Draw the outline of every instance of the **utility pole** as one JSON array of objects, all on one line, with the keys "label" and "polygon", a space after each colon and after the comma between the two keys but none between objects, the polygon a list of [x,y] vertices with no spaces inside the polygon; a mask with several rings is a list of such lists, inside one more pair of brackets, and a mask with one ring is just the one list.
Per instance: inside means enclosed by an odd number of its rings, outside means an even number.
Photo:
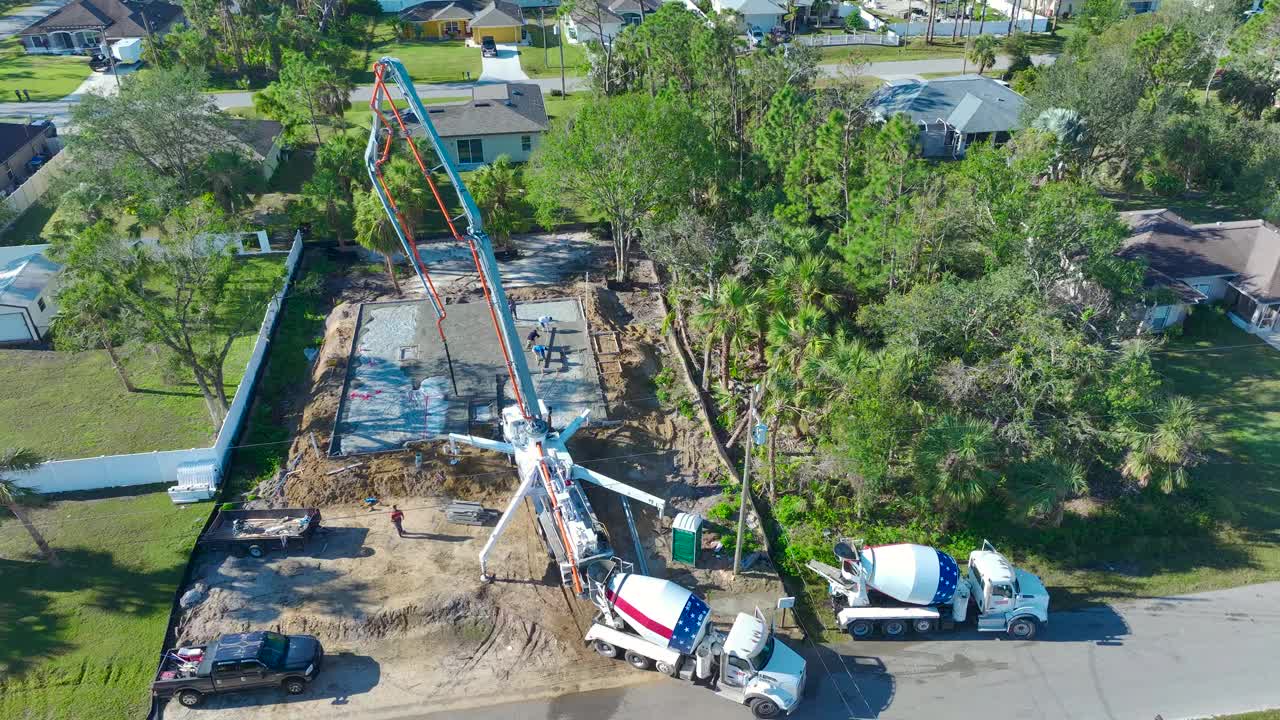
[{"label": "utility pole", "polygon": [[745,454],[743,476],[740,491],[740,502],[736,543],[734,557],[733,576],[736,577],[741,566],[741,559],[745,521],[747,498],[750,488],[750,465],[752,452],[761,439],[757,437],[756,429],[753,424],[756,419],[756,405],[760,389],[758,384],[750,391],[747,424],[751,427],[749,431],[744,433]]},{"label": "utility pole", "polygon": [[560,61],[560,70],[562,85],[562,99],[567,98],[564,59],[564,52],[563,48],[564,42],[564,37],[561,31],[561,25],[557,20],[556,30],[557,44],[559,49]]},{"label": "utility pole", "polygon": [[541,40],[544,47],[544,67],[549,66],[549,50],[547,34],[547,29],[545,24],[544,11],[543,7],[539,5],[539,25],[541,36]]}]

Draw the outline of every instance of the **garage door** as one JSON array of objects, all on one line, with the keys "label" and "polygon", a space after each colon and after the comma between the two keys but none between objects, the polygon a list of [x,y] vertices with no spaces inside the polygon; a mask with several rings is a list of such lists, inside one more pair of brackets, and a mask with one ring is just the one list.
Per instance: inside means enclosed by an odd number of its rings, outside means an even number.
[{"label": "garage door", "polygon": [[31,337],[24,315],[20,313],[6,313],[0,315],[0,342],[29,341]]}]

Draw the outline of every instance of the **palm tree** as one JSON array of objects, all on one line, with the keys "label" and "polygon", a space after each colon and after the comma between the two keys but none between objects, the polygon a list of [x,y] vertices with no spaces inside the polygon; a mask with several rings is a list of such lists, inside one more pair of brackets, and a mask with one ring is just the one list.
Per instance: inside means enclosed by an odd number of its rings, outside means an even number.
[{"label": "palm tree", "polygon": [[363,247],[383,255],[387,273],[397,294],[403,295],[391,257],[401,250],[401,243],[376,191],[372,190],[357,196],[355,211],[355,229],[356,241]]},{"label": "palm tree", "polygon": [[982,501],[997,484],[999,477],[995,469],[997,445],[992,424],[983,421],[946,414],[919,435],[914,452],[915,469],[926,491],[932,494],[935,505],[947,513],[962,511]]},{"label": "palm tree", "polygon": [[1084,467],[1078,463],[1061,461],[1054,459],[1045,459],[1027,463],[1015,469],[1010,479],[1014,499],[1017,505],[1033,518],[1044,518],[1053,528],[1061,525],[1065,508],[1065,501],[1072,496],[1082,494],[1088,490],[1087,476]]},{"label": "palm tree", "polygon": [[500,155],[493,163],[483,166],[476,171],[468,184],[482,213],[485,224],[498,247],[509,247],[512,233],[519,229],[523,190],[520,186],[519,179],[515,166],[507,155]]},{"label": "palm tree", "polygon": [[1136,482],[1141,489],[1153,484],[1166,494],[1187,486],[1188,469],[1198,463],[1207,437],[1207,431],[1202,415],[1188,398],[1177,397],[1169,400],[1158,412],[1156,424],[1148,430],[1129,431],[1126,441],[1130,449],[1123,460],[1121,471],[1125,477]]},{"label": "palm tree", "polygon": [[838,284],[833,265],[828,258],[815,254],[807,254],[800,256],[788,255],[775,267],[764,291],[764,297],[772,309],[789,314],[805,304],[830,312],[839,308],[839,301],[832,291]]},{"label": "palm tree", "polygon": [[6,476],[9,474],[33,470],[45,463],[45,458],[34,451],[22,448],[0,452],[0,504],[4,505],[17,519],[28,532],[36,546],[50,564],[56,567],[61,565],[59,558],[40,532],[31,522],[21,505],[36,493],[32,490],[18,485],[15,479]]},{"label": "palm tree", "polygon": [[698,308],[690,320],[695,330],[704,333],[704,338],[701,387],[705,391],[710,388],[710,379],[712,375],[710,362],[716,338],[720,336],[729,329],[720,311],[718,293],[712,288],[699,295],[697,302]]},{"label": "palm tree", "polygon": [[994,37],[987,35],[980,35],[969,41],[966,56],[968,61],[978,65],[978,71],[980,75],[989,67],[995,63],[996,57],[995,53],[996,41]]}]

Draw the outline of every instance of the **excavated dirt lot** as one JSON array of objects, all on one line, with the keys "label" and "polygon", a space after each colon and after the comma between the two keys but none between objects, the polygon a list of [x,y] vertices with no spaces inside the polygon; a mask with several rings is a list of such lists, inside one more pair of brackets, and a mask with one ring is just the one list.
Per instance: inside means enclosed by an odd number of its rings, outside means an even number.
[{"label": "excavated dirt lot", "polygon": [[[256,559],[204,554],[192,585],[204,598],[182,614],[178,635],[184,642],[208,639],[221,633],[264,628],[319,636],[332,657],[323,674],[309,691],[295,698],[270,690],[210,698],[204,707],[190,710],[169,702],[165,717],[237,718],[398,717],[661,679],[594,655],[580,641],[595,608],[563,591],[527,510],[523,508],[490,558],[498,582],[481,583],[477,555],[491,529],[448,523],[441,508],[451,498],[476,501],[501,510],[516,482],[506,458],[468,450],[456,465],[448,465],[440,443],[422,446],[420,467],[413,450],[333,459],[327,454],[359,302],[393,299],[388,291],[367,275],[330,285],[336,297],[292,448],[291,472],[268,502],[275,506],[319,506],[324,514],[323,531],[304,552]],[[705,511],[720,498],[720,469],[703,427],[657,402],[652,378],[665,363],[656,287],[638,289],[620,293],[580,282],[520,288],[510,293],[518,300],[580,296],[593,332],[616,331],[617,344],[607,342],[600,375],[609,415],[578,432],[570,448],[579,462],[669,500],[666,519],[640,503],[631,503],[652,576],[667,576],[706,595],[720,621],[758,605],[767,611],[784,589],[765,562],[733,579],[729,570],[732,548],[717,555],[706,549],[700,569],[669,565],[671,517],[680,510]],[[596,488],[590,496],[620,555],[634,560],[635,552],[618,497]],[[386,514],[392,502],[406,511],[405,538],[397,537]],[[381,500],[375,512],[362,509],[360,500],[373,495]],[[468,291],[445,289],[453,302]]]}]

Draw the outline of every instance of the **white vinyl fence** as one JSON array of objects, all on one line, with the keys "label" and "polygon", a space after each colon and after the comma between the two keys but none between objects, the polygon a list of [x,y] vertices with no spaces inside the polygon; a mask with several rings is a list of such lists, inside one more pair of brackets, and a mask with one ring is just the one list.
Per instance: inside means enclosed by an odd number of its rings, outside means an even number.
[{"label": "white vinyl fence", "polygon": [[[939,39],[950,38],[955,34],[961,37],[969,37],[981,35],[1006,35],[1009,29],[1009,20],[989,20],[985,22],[965,20],[957,31],[955,21],[941,21],[935,23],[934,37]],[[888,26],[892,31],[906,37],[925,36],[928,25],[927,20],[893,23]],[[1023,19],[1016,22],[1015,27],[1025,32],[1046,32],[1048,28],[1048,20],[1042,17],[1032,19]]]},{"label": "white vinyl fence", "polygon": [[247,415],[262,365],[266,357],[283,302],[293,281],[302,251],[301,233],[296,233],[286,261],[286,279],[283,287],[269,303],[242,380],[233,399],[226,419],[212,447],[118,455],[47,462],[35,471],[18,476],[19,483],[42,493],[88,490],[113,487],[175,482],[177,466],[186,463],[212,461],[217,465],[219,478],[229,458],[233,443]]},{"label": "white vinyl fence", "polygon": [[[55,154],[29,178],[9,195],[3,199],[3,203],[15,216],[22,213],[37,201],[47,192],[52,180],[62,169],[69,160],[68,153],[60,151]],[[47,143],[50,147],[61,148],[59,138],[50,138]]]},{"label": "white vinyl fence", "polygon": [[816,47],[862,45],[872,45],[899,46],[901,42],[899,35],[891,31],[886,33],[825,34],[797,36],[795,42]]}]

